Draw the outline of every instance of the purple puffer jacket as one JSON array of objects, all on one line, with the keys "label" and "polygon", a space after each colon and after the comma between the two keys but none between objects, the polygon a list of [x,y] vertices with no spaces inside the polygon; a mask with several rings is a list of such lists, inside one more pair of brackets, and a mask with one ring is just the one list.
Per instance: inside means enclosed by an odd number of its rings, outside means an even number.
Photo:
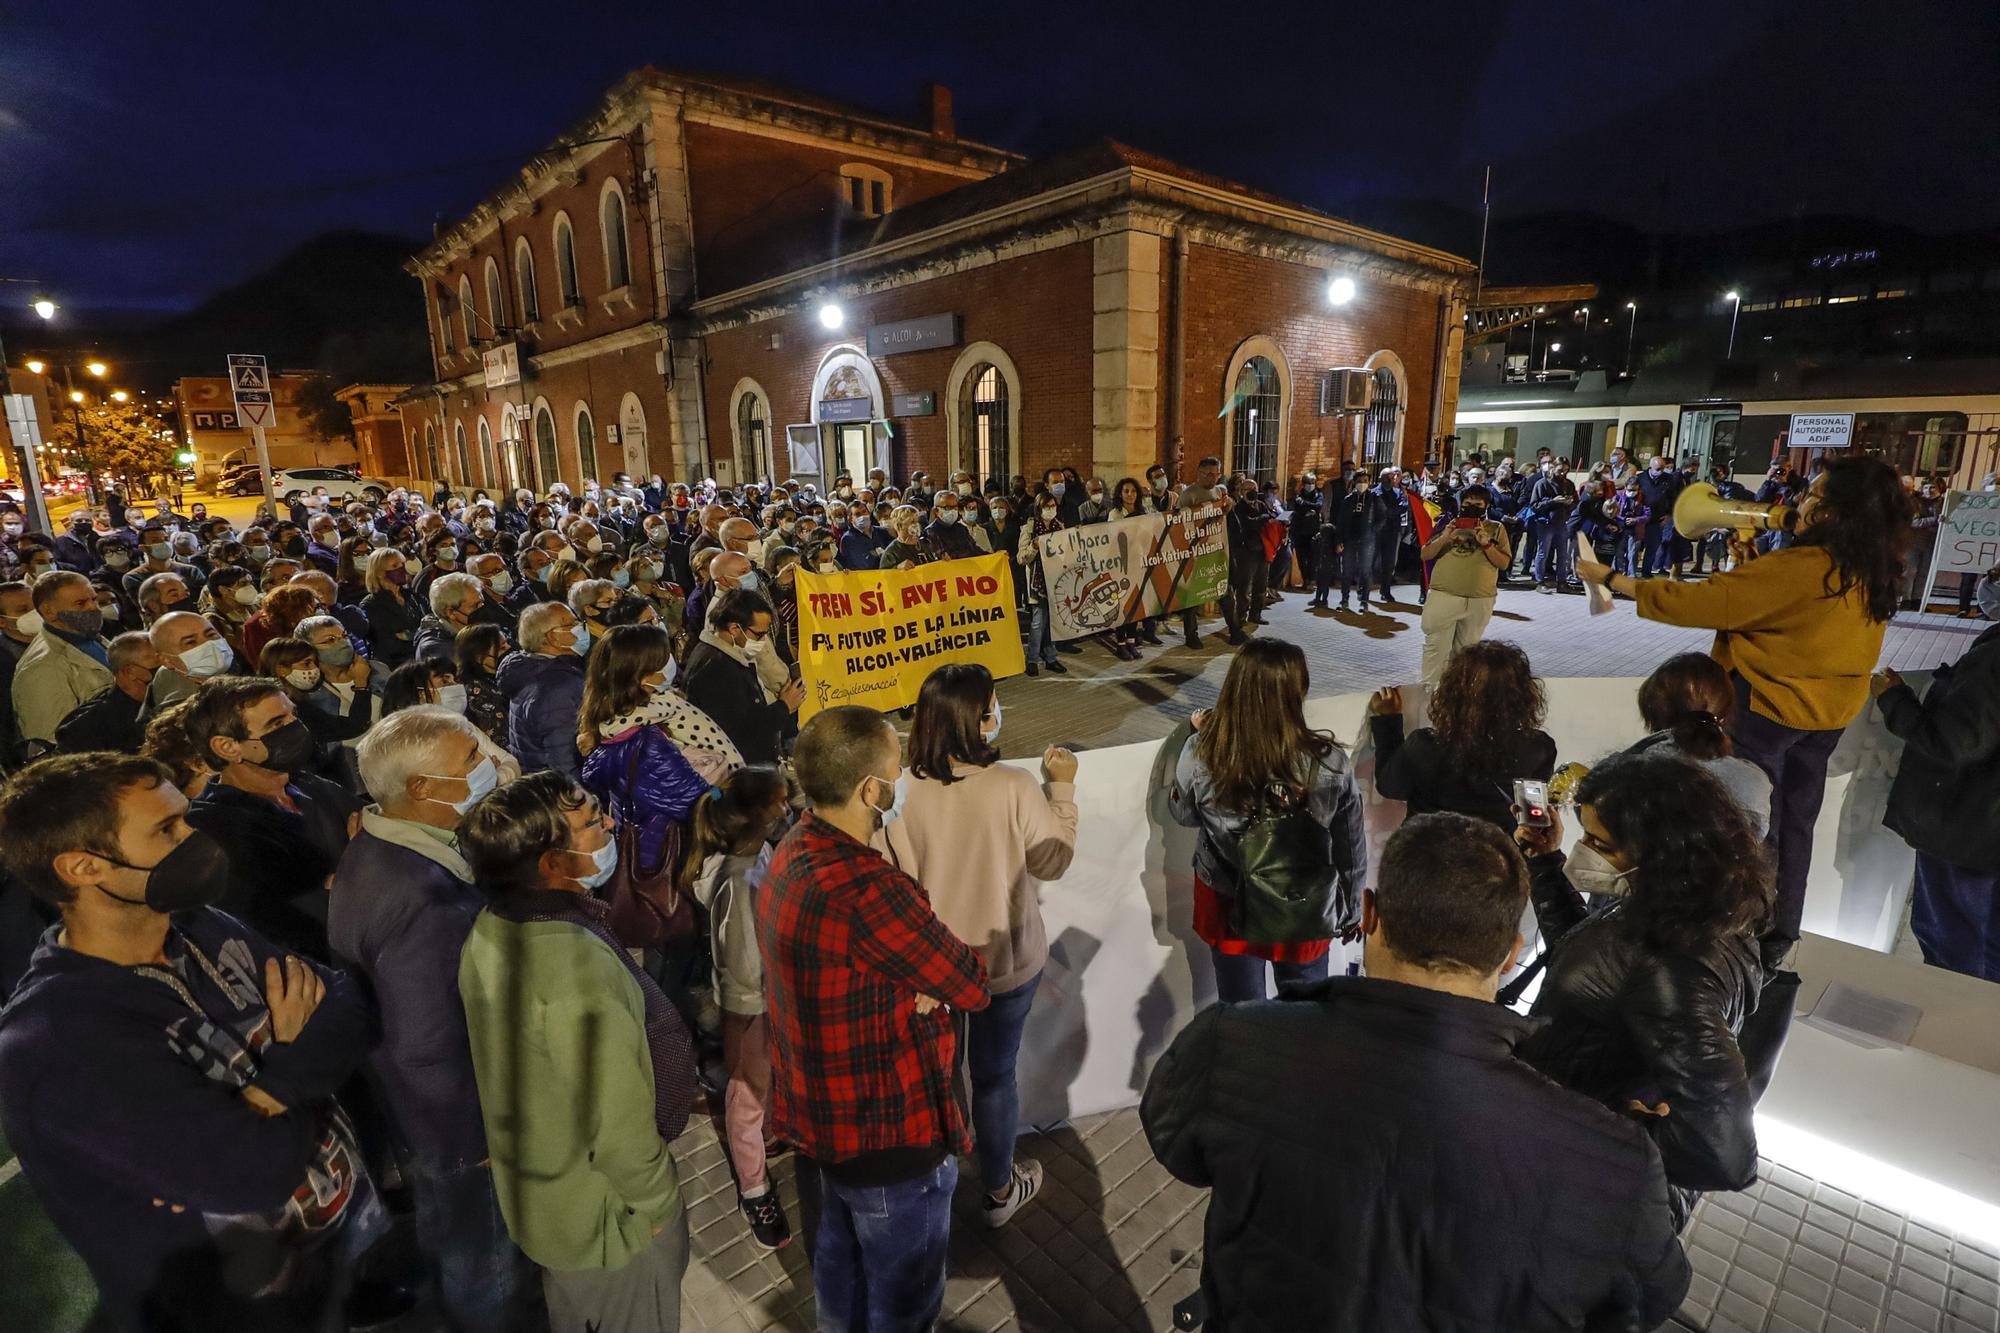
[{"label": "purple puffer jacket", "polygon": [[684,757],[673,740],[657,725],[636,726],[602,741],[584,761],[580,778],[583,786],[597,796],[607,809],[617,811],[621,821],[629,814],[641,820],[641,850],[647,868],[657,865],[668,826],[688,820],[697,801],[707,794],[709,786]]}]

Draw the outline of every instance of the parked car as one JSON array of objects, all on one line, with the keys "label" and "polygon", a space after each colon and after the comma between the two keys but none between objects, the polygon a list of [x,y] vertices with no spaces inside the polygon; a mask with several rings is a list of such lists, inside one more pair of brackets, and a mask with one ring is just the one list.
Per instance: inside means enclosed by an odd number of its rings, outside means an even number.
[{"label": "parked car", "polygon": [[289,503],[299,495],[323,486],[331,498],[338,501],[360,499],[375,504],[381,503],[393,488],[388,482],[377,478],[364,477],[344,468],[307,467],[274,470],[272,479],[274,495]]}]

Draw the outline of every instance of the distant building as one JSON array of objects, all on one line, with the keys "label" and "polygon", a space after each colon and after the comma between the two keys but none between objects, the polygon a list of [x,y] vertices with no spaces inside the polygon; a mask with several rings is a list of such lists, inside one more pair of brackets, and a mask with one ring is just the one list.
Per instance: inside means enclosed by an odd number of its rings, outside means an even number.
[{"label": "distant building", "polygon": [[[174,395],[181,436],[186,448],[195,453],[196,484],[212,481],[225,468],[237,463],[258,461],[251,430],[237,420],[229,379],[221,377],[186,377],[175,382]],[[276,423],[265,432],[271,467],[356,466],[357,451],[353,440],[322,441],[313,436],[299,411],[298,395],[311,376],[279,372],[271,375]]]},{"label": "distant building", "polygon": [[922,114],[906,122],[762,82],[646,69],[622,79],[588,115],[409,262],[424,285],[435,377],[400,398],[414,468],[467,486],[545,488],[617,472],[739,481],[794,476],[827,484],[838,471],[971,471],[983,482],[1065,465],[1108,478],[1139,476],[1157,460],[1187,476],[1206,453],[1270,480],[1349,458],[1416,461],[1450,432],[1471,263],[1107,141],[1040,162],[958,138],[949,90],[931,87]]},{"label": "distant building", "polygon": [[[335,398],[348,406],[352,417],[355,443],[359,458],[359,470],[365,476],[394,479],[413,475],[398,398],[410,389],[410,384],[350,384],[336,391]],[[430,476],[436,476],[437,461],[432,461]]]}]

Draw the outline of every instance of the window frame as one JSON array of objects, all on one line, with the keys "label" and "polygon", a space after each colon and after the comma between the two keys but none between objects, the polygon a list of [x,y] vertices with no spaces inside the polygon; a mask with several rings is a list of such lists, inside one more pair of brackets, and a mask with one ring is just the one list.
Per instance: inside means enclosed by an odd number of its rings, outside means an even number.
[{"label": "window frame", "polygon": [[535,323],[540,319],[536,266],[531,244],[526,235],[516,239],[513,260],[516,295],[523,325]]},{"label": "window frame", "polygon": [[[630,253],[630,230],[626,212],[626,202],[622,187],[615,177],[607,180],[599,198],[598,213],[600,236],[604,254],[607,291],[615,291],[632,284],[633,276]],[[617,202],[616,218],[618,223],[619,245],[615,258],[609,222],[613,215],[609,206],[614,197]]]},{"label": "window frame", "polygon": [[563,309],[574,308],[582,304],[580,277],[576,261],[573,223],[566,212],[559,212],[552,225],[552,247],[555,257],[558,282],[558,297]]}]

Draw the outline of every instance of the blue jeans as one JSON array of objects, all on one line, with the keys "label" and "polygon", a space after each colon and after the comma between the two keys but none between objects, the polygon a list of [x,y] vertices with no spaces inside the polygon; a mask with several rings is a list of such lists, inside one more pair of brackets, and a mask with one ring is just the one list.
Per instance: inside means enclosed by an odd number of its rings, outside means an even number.
[{"label": "blue jeans", "polygon": [[1046,665],[1058,660],[1051,633],[1049,605],[1045,600],[1036,602],[1032,606],[1026,656],[1028,662]]},{"label": "blue jeans", "polygon": [[440,1308],[453,1329],[504,1330],[526,1326],[523,1306],[531,1294],[536,1270],[510,1239],[498,1203],[490,1167],[482,1164],[448,1167],[414,1158],[404,1164],[414,1195],[416,1228],[421,1252],[436,1271]]},{"label": "blue jeans", "polygon": [[820,1170],[821,1208],[813,1253],[814,1290],[819,1333],[920,1333],[931,1328],[942,1310],[952,1195],[959,1175],[955,1158],[948,1153],[938,1167],[922,1177],[886,1186],[845,1186]]},{"label": "blue jeans", "polygon": [[1537,550],[1534,566],[1534,578],[1537,583],[1551,584],[1565,582],[1570,576],[1574,559],[1574,544],[1567,531],[1567,519],[1541,515],[1534,521],[1537,538]]},{"label": "blue jeans", "polygon": [[1916,855],[1911,927],[1927,964],[1990,980],[2000,980],[2000,909],[1996,909],[1996,888],[2000,888],[2000,877],[1949,863],[1921,851]]},{"label": "blue jeans", "polygon": [[1267,966],[1275,974],[1278,984],[1322,980],[1328,976],[1330,954],[1306,963],[1269,962],[1254,956],[1226,954],[1211,949],[1219,1001],[1229,1003],[1264,1000],[1270,997],[1265,982]]},{"label": "blue jeans", "polygon": [[982,1185],[990,1193],[1007,1186],[1011,1177],[1020,1120],[1015,1062],[1040,977],[1039,973],[1022,986],[993,996],[985,1009],[967,1015],[965,1050],[971,1086],[971,1115],[976,1141],[976,1154]]}]

